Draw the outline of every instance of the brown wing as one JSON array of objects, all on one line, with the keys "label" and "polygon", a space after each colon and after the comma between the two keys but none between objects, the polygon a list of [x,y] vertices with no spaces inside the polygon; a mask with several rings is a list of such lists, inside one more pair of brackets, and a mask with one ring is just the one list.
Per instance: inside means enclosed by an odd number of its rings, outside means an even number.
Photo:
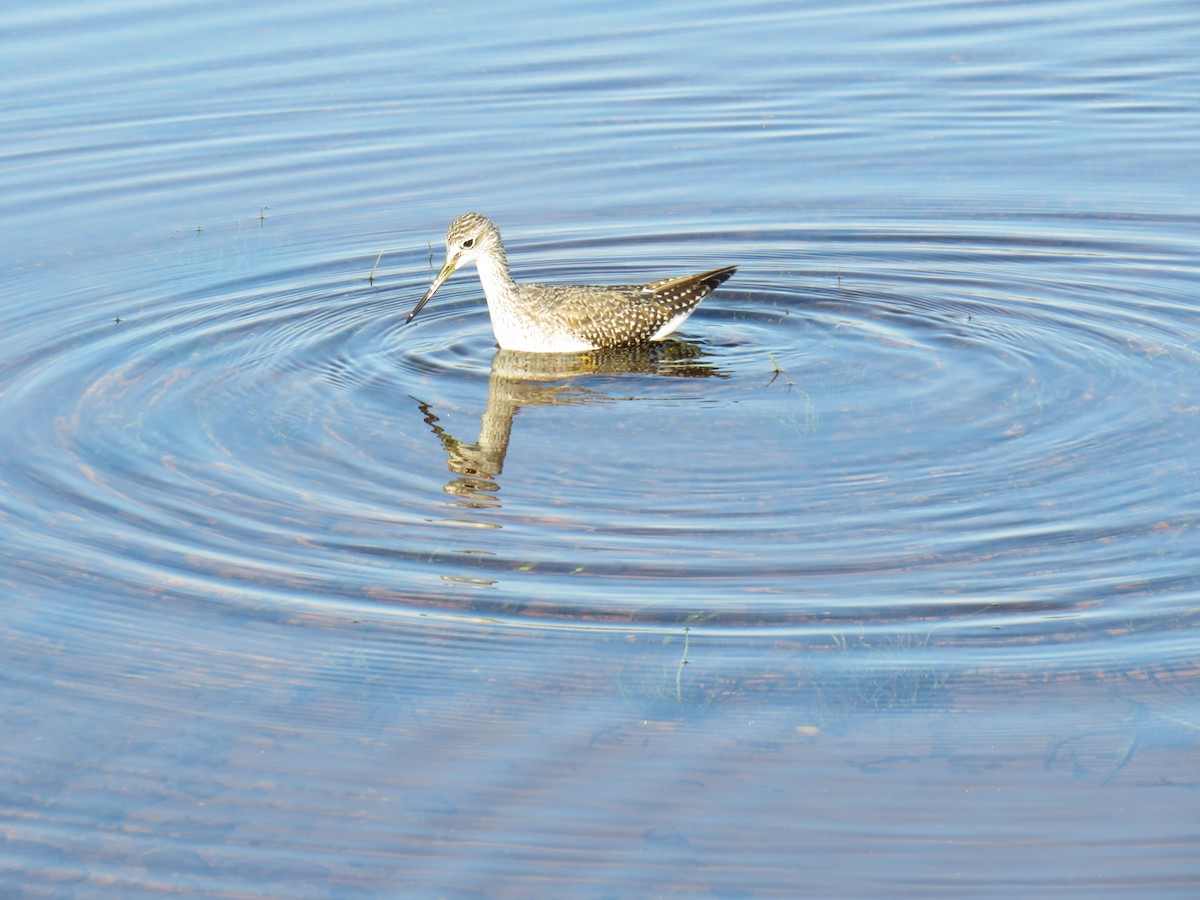
[{"label": "brown wing", "polygon": [[572,316],[569,326],[570,332],[592,342],[599,347],[615,347],[649,340],[664,325],[680,316],[686,316],[701,300],[733,274],[736,267],[731,266],[706,272],[666,279],[643,286],[616,286],[605,289],[610,293],[589,296],[586,301],[572,307]]},{"label": "brown wing", "polygon": [[734,274],[737,266],[729,266],[718,269],[659,281],[646,285],[647,300],[652,300],[663,307],[669,313],[664,321],[693,308],[705,297]]}]

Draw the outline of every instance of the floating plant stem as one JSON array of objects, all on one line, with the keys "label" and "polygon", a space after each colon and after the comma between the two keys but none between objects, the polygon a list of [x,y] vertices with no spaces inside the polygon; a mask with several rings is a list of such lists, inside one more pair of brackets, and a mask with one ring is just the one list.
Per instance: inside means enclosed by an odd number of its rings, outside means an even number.
[{"label": "floating plant stem", "polygon": [[682,695],[681,682],[683,667],[689,663],[687,657],[690,635],[690,626],[685,626],[685,640],[682,658],[677,669],[676,680],[676,696],[677,702],[682,702]]},{"label": "floating plant stem", "polygon": [[381,250],[378,255],[374,265],[371,270],[368,277],[369,283],[373,285],[374,275],[381,259],[385,251]]}]

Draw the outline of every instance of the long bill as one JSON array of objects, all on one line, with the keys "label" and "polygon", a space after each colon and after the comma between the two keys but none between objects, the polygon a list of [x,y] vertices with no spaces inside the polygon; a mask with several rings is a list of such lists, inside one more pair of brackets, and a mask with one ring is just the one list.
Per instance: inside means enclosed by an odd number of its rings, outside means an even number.
[{"label": "long bill", "polygon": [[412,321],[440,287],[456,270],[457,266],[453,260],[447,260],[439,273],[427,291],[408,316],[406,320],[406,324]]}]

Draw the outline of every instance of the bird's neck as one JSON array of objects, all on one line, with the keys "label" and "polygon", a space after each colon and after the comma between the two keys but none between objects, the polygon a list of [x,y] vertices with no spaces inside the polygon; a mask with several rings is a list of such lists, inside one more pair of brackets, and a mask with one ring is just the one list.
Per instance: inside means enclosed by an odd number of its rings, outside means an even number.
[{"label": "bird's neck", "polygon": [[515,289],[515,284],[511,275],[505,254],[502,249],[496,252],[481,256],[476,261],[479,275],[485,294],[490,302],[500,299],[504,295]]}]

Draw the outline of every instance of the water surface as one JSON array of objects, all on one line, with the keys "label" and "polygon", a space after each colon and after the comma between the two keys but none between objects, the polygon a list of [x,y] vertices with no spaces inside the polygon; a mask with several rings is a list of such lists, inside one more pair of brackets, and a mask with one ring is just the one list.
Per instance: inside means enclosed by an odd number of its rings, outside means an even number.
[{"label": "water surface", "polygon": [[[0,281],[0,491],[0,712],[0,873],[16,896],[772,896],[985,895],[1192,896],[1200,889],[1196,653],[1198,263],[1199,13],[1185,2],[921,3],[653,7],[294,5],[54,3],[11,14],[0,99],[0,209],[7,227]],[[627,283],[731,263],[740,268],[667,344],[627,351],[544,357],[497,351],[474,275],[460,272],[410,326],[403,321],[440,266],[445,225],[471,208],[496,219],[520,280]]]}]

